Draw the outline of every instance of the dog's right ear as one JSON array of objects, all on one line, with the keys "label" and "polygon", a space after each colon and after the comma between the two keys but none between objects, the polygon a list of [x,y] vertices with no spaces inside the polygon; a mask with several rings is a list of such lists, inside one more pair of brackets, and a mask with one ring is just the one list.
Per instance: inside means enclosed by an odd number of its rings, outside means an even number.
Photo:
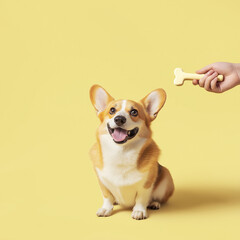
[{"label": "dog's right ear", "polygon": [[109,103],[110,102],[115,99],[105,90],[105,89],[98,85],[93,85],[90,90],[90,98],[92,103],[98,114],[104,111]]}]

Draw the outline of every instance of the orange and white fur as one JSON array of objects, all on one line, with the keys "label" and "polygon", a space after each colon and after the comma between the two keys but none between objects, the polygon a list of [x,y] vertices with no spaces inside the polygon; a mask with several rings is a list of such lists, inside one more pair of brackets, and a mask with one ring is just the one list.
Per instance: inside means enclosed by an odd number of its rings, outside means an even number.
[{"label": "orange and white fur", "polygon": [[128,207],[133,207],[132,218],[139,220],[147,218],[147,208],[158,209],[162,203],[165,203],[172,194],[174,190],[174,186],[172,178],[167,168],[163,167],[158,163],[158,159],[160,151],[158,147],[151,137],[152,133],[150,127],[150,123],[156,118],[159,111],[164,105],[166,98],[166,92],[162,89],[158,89],[150,93],[139,102],[135,102],[130,100],[115,100],[108,92],[98,85],[94,85],[90,90],[90,97],[93,105],[101,122],[96,135],[97,141],[91,149],[90,154],[99,182],[103,196],[103,205],[97,212],[97,216],[102,217],[106,217],[111,215],[114,204],[118,204]]}]

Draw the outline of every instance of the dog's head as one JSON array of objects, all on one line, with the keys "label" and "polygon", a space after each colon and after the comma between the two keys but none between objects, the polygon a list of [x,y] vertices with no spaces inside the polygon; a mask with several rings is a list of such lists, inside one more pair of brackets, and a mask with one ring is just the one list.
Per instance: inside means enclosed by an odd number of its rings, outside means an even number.
[{"label": "dog's head", "polygon": [[137,136],[146,138],[150,136],[151,132],[149,127],[151,122],[156,118],[159,111],[163,106],[165,102],[166,98],[166,92],[162,89],[157,89],[153,91],[146,96],[139,102],[128,100],[116,100],[104,89],[98,85],[93,85],[90,90],[90,98],[93,105],[97,112],[97,114],[101,121],[101,125],[99,129],[99,134],[109,134],[113,140],[117,144],[125,144],[129,141],[133,141]]}]

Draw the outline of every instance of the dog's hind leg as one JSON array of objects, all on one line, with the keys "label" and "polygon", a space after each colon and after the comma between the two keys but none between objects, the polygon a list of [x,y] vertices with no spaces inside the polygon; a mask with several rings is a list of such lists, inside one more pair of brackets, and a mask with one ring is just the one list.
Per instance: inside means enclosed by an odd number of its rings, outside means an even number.
[{"label": "dog's hind leg", "polygon": [[157,210],[161,207],[161,203],[157,201],[153,201],[149,203],[151,204],[148,205],[148,208],[153,210]]},{"label": "dog's hind leg", "polygon": [[173,180],[168,169],[160,165],[158,165],[158,176],[157,178],[153,189],[151,201],[148,207],[152,209],[159,209],[161,204],[165,203],[173,193],[174,189],[174,185]]}]

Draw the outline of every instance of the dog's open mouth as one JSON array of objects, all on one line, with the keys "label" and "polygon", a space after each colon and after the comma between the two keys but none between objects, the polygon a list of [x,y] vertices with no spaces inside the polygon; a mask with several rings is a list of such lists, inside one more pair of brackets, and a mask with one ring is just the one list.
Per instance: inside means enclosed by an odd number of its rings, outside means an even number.
[{"label": "dog's open mouth", "polygon": [[108,130],[113,139],[115,143],[121,144],[126,142],[126,141],[135,137],[138,132],[139,128],[137,127],[131,130],[126,130],[122,128],[118,127],[119,128],[111,128],[109,124],[107,124]]}]

